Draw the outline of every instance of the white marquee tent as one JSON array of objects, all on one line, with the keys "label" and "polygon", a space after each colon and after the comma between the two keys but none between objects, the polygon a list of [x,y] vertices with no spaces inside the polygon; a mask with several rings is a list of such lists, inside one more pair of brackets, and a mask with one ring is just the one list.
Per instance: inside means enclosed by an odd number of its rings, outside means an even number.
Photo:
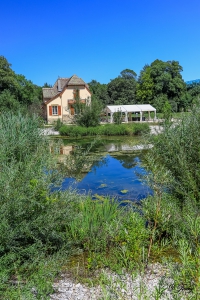
[{"label": "white marquee tent", "polygon": [[[154,119],[156,119],[156,109],[152,106],[149,104],[140,104],[136,105],[108,105],[105,110],[105,111],[108,117],[108,114],[110,114],[110,122],[113,123],[113,114],[116,112],[120,112],[124,114],[125,116],[125,122],[128,122],[132,113],[139,113],[140,115],[140,121],[144,120],[143,119],[143,114],[144,112],[148,112],[149,114],[149,120],[150,118],[150,112],[154,112]],[[132,118],[131,119],[132,121]]]}]

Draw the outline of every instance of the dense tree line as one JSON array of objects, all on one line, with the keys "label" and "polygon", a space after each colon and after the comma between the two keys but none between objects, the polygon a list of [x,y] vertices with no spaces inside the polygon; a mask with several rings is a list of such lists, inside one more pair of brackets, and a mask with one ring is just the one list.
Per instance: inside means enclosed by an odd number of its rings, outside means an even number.
[{"label": "dense tree line", "polygon": [[24,75],[17,74],[12,70],[11,65],[4,56],[0,56],[0,99],[1,111],[16,110],[20,108],[26,111],[35,112],[40,113],[41,111],[42,92],[42,88],[32,83],[32,81],[26,79]]},{"label": "dense tree line", "polygon": [[167,101],[171,106],[173,112],[185,111],[191,108],[193,103],[197,101],[200,94],[200,83],[186,84],[183,79],[181,73],[183,70],[178,61],[169,61],[165,62],[157,59],[149,65],[145,65],[138,76],[133,70],[127,69],[123,70],[117,78],[111,80],[108,84],[101,84],[95,80],[93,80],[88,84],[92,92],[103,105],[112,104],[110,105],[129,104],[134,104],[138,103],[143,104],[150,104],[156,107],[158,112],[162,112]]},{"label": "dense tree line", "polygon": [[[132,69],[126,69],[120,72],[120,75],[113,79],[112,78],[108,84],[102,84],[94,79],[88,84],[95,100],[104,108],[106,105],[133,104],[139,103],[148,104],[154,105],[158,112],[163,112],[166,102],[170,103],[173,112],[185,111],[191,108],[193,103],[197,101],[200,95],[200,83],[197,82],[186,84],[183,79],[181,73],[183,69],[179,62],[174,60],[165,62],[157,59],[149,65],[145,65],[138,76]],[[42,93],[42,88],[32,83],[32,81],[26,79],[24,75],[17,74],[12,70],[11,65],[4,56],[0,56],[0,97],[1,111],[8,110],[15,110],[22,107],[29,110],[27,111],[41,113]],[[44,87],[51,87],[46,82]]]}]

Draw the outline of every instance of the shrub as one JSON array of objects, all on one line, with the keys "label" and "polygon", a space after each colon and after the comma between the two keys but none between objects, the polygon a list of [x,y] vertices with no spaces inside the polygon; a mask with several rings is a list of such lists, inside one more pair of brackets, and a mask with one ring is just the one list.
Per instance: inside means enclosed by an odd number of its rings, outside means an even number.
[{"label": "shrub", "polygon": [[159,161],[168,169],[170,170],[171,174],[174,178],[174,183],[172,187],[171,187],[173,191],[180,200],[184,202],[187,201],[193,201],[194,205],[197,203],[200,204],[200,195],[199,191],[200,181],[200,138],[199,134],[200,128],[200,110],[197,106],[194,111],[189,115],[182,118],[177,125],[170,125],[166,124],[164,130],[154,141],[154,146],[152,150],[152,154],[157,157],[159,157]]},{"label": "shrub", "polygon": [[115,112],[113,115],[113,119],[115,124],[121,124],[122,122],[122,113],[119,111]]},{"label": "shrub", "polygon": [[[0,181],[0,187],[1,191],[0,198],[0,229],[1,233],[0,238],[0,294],[3,295],[3,291],[9,283],[10,278],[18,273],[23,277],[23,272],[27,273],[31,264],[39,259],[60,250],[67,243],[65,236],[64,222],[69,222],[73,213],[68,206],[68,201],[76,202],[77,195],[68,192],[68,196],[64,193],[51,193],[51,189],[52,182],[58,183],[61,177],[57,171],[57,162],[50,153],[48,137],[43,136],[38,128],[39,125],[37,117],[23,116],[19,114],[14,115],[9,113],[5,115],[0,115],[0,168],[1,172]],[[34,272],[37,268],[38,263],[35,263]],[[10,295],[9,299],[13,299]]]},{"label": "shrub", "polygon": [[199,191],[200,179],[200,139],[199,135],[200,125],[200,109],[197,105],[190,115],[184,117],[176,124],[165,123],[163,132],[147,142],[155,145],[147,154],[145,167],[149,171],[144,178],[152,188],[154,192],[154,196],[143,201],[143,212],[146,219],[148,220],[147,225],[150,235],[147,259],[154,257],[157,252],[162,253],[168,249],[167,255],[174,253],[174,258],[178,263],[171,265],[172,272],[171,276],[174,280],[174,284],[177,290],[181,287],[191,291],[191,295],[194,299],[199,298],[200,289],[199,274],[200,224],[199,211],[200,213],[200,195]]},{"label": "shrub", "polygon": [[141,123],[143,124],[137,123],[132,127],[133,129],[133,134],[135,135],[139,135],[146,134],[150,132],[149,125],[146,123]]},{"label": "shrub", "polygon": [[84,105],[81,110],[78,110],[76,117],[76,123],[81,126],[88,127],[94,127],[99,125],[100,123],[100,115],[102,107],[101,106],[97,100],[92,95],[91,104],[89,105]]},{"label": "shrub", "polygon": [[140,135],[144,133],[145,134],[150,132],[149,125],[145,123],[141,124],[138,123],[134,124],[108,124],[95,127],[91,127],[73,126],[65,125],[61,126],[60,131],[59,129],[60,135],[67,136],[75,137],[80,136],[86,136],[105,135],[109,136],[122,135]]},{"label": "shrub", "polygon": [[63,123],[60,118],[58,118],[54,125],[54,129],[57,131],[59,131],[63,124]]},{"label": "shrub", "polygon": [[65,136],[70,136],[70,133],[72,129],[72,126],[62,125],[59,130],[60,135],[64,136],[67,135]]}]

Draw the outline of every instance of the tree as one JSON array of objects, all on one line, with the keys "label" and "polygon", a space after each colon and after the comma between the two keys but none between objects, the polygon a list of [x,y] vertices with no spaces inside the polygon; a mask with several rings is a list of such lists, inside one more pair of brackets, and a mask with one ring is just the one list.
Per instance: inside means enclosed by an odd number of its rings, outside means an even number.
[{"label": "tree", "polygon": [[[169,61],[165,62],[157,59],[149,66],[145,66],[141,72],[139,78],[137,88],[137,99],[139,102],[144,101],[156,106],[158,111],[162,111],[163,106],[166,100],[173,104],[175,110],[179,111],[185,107],[185,104],[183,100],[184,95],[186,91],[186,85],[182,78],[180,73],[183,69],[177,61]],[[161,102],[157,103],[160,98]]]},{"label": "tree", "polygon": [[9,90],[12,94],[16,93],[17,88],[17,84],[15,74],[13,70],[11,68],[11,64],[9,63],[8,62],[4,56],[0,56],[0,93],[4,91],[5,90]]},{"label": "tree", "polygon": [[11,94],[11,92],[9,90],[5,89],[4,91],[0,93],[0,103],[1,111],[8,111],[12,110],[15,111],[20,108],[20,103],[16,100],[15,96]]},{"label": "tree", "polygon": [[90,90],[95,97],[104,107],[108,104],[110,103],[110,99],[107,90],[107,84],[102,84],[96,81],[97,80],[92,80],[92,81],[88,83]]},{"label": "tree", "polygon": [[125,69],[127,70],[123,70],[120,74],[122,75],[110,81],[108,85],[108,94],[110,98],[110,104],[115,104],[117,105],[122,104],[126,105],[127,104],[132,104],[136,103],[136,74],[133,70]]},{"label": "tree", "polygon": [[52,88],[52,85],[47,83],[46,81],[42,87],[45,88]]},{"label": "tree", "polygon": [[129,69],[126,69],[120,72],[121,76],[118,76],[123,78],[126,79],[132,79],[136,80],[137,75],[133,70]]},{"label": "tree", "polygon": [[187,93],[185,95],[184,99],[186,104],[184,105],[188,107],[189,106],[191,107],[192,104],[198,102],[199,102],[200,94],[200,83],[198,82],[194,82],[190,84],[187,84]]},{"label": "tree", "polygon": [[42,88],[34,84],[29,80],[26,79],[24,75],[19,75],[14,72],[11,68],[11,63],[10,65],[4,56],[0,56],[0,94],[1,110],[8,110],[12,109],[16,110],[16,108],[20,106],[26,109],[34,105],[34,106],[38,105],[38,108],[41,107],[42,97]]},{"label": "tree", "polygon": [[81,126],[88,127],[94,127],[100,124],[100,116],[102,108],[101,103],[99,103],[95,96],[92,96],[91,103],[92,104],[88,105],[83,104],[76,117],[76,123]]},{"label": "tree", "polygon": [[114,112],[113,117],[114,123],[117,124],[121,124],[122,122],[122,112],[118,110],[117,112]]},{"label": "tree", "polygon": [[171,104],[167,101],[166,101],[163,108],[163,116],[165,120],[166,123],[169,123],[171,121],[172,113],[172,109]]},{"label": "tree", "polygon": [[137,84],[136,89],[136,98],[139,103],[146,103],[153,104],[153,93],[154,95],[153,87],[154,85],[153,80],[150,75],[151,68],[147,65],[145,65],[143,69],[140,73]]},{"label": "tree", "polygon": [[41,102],[42,98],[42,88],[35,85],[29,80],[26,79],[24,75],[18,75],[16,74],[17,88],[17,97],[20,103],[26,105],[31,105],[32,103],[36,103]]}]

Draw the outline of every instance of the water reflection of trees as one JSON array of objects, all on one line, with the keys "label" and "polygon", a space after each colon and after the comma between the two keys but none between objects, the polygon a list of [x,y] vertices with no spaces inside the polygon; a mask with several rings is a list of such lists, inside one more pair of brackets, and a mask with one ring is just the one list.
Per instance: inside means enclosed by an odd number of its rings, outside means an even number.
[{"label": "water reflection of trees", "polygon": [[108,166],[108,157],[106,156],[99,156],[97,160],[97,158],[95,159],[94,160],[92,166],[92,171],[95,173],[97,169],[103,166]]},{"label": "water reflection of trees", "polygon": [[120,161],[120,162],[124,168],[129,169],[133,168],[138,164],[139,160],[140,159],[136,156],[133,156],[133,154],[125,154],[119,155],[121,154],[116,155],[110,154],[110,156],[111,156]]}]

